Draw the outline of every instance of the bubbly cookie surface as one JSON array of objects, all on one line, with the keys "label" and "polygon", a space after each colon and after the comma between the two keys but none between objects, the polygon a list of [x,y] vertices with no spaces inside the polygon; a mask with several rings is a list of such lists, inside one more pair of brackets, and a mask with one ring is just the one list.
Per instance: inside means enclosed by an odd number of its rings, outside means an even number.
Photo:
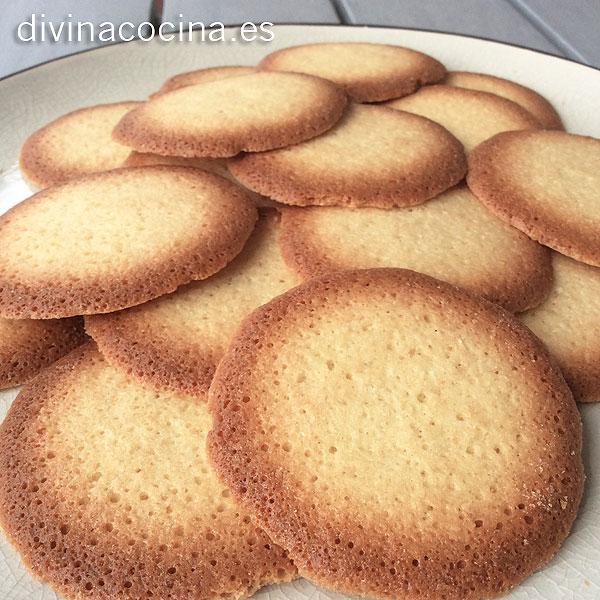
[{"label": "bubbly cookie surface", "polygon": [[582,494],[581,422],[573,397],[539,341],[512,316],[492,304],[426,276],[405,270],[376,269],[338,273],[314,279],[261,307],[246,320],[218,368],[208,396],[215,423],[208,439],[209,456],[237,499],[278,543],[287,548],[301,574],[341,592],[384,598],[480,598],[501,594],[550,559],[570,530]]},{"label": "bubbly cookie surface", "polygon": [[202,598],[244,598],[264,584],[292,579],[296,572],[283,550],[274,545],[234,503],[208,463],[203,442],[212,423],[203,398],[156,392],[108,365],[91,343],[49,368],[21,391],[0,428],[0,524],[34,575],[46,581],[65,598],[110,599],[120,597],[135,599],[150,597],[179,599]]}]

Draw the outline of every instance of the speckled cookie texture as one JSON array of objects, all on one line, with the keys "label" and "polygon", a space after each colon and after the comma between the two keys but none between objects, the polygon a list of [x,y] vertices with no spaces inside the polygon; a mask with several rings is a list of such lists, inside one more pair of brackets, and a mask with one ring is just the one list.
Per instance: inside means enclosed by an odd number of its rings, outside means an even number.
[{"label": "speckled cookie texture", "polygon": [[78,318],[65,319],[37,320],[28,319],[18,320],[4,319],[0,318],[0,389],[10,388],[24,383],[44,368],[57,360],[81,344],[85,338],[82,319]]},{"label": "speckled cookie texture", "polygon": [[467,151],[500,132],[527,129],[540,129],[541,125],[535,117],[521,106],[512,101],[495,94],[445,85],[436,85],[423,88],[413,95],[385,103],[388,107],[410,112],[426,117],[442,125],[460,140]]},{"label": "speckled cookie texture", "polygon": [[514,228],[495,217],[476,200],[465,186],[459,186],[420,206],[393,210],[370,208],[351,209],[339,207],[286,208],[282,210],[282,250],[289,265],[304,278],[347,269],[382,267],[396,267],[412,269],[449,282],[484,296],[515,313],[536,306],[545,298],[552,284],[551,256],[549,251]]},{"label": "speckled cookie texture", "polygon": [[496,215],[541,243],[577,260],[595,266],[600,266],[600,203],[599,199],[600,179],[600,139],[555,131],[524,131],[500,134],[483,144],[471,154],[469,161],[468,185],[478,199]]},{"label": "speckled cookie texture", "polygon": [[553,253],[554,283],[552,290],[545,302],[536,308],[519,315],[523,321],[545,344],[557,361],[576,399],[581,402],[600,402],[600,341],[598,333],[600,310],[600,268],[590,266],[573,260],[558,253]]},{"label": "speckled cookie texture", "polygon": [[582,495],[581,424],[574,398],[540,342],[512,316],[495,305],[411,270],[377,269],[334,274],[311,280],[261,307],[246,320],[218,368],[208,397],[215,424],[208,437],[209,457],[239,503],[275,541],[287,549],[301,575],[341,592],[380,598],[474,600],[503,593],[551,558],[570,530]]},{"label": "speckled cookie texture", "polygon": [[524,108],[534,116],[545,129],[564,129],[559,115],[551,103],[538,93],[530,88],[509,80],[488,74],[462,71],[453,71],[448,73],[445,81],[447,85],[493,93],[511,100]]},{"label": "speckled cookie texture", "polygon": [[262,72],[233,78],[228,78],[177,89],[152,99],[124,116],[113,131],[114,139],[140,152],[189,157],[229,157],[244,151],[260,151],[283,147],[315,137],[331,128],[341,117],[347,102],[346,93],[331,82],[303,74]]},{"label": "speckled cookie texture", "polygon": [[17,397],[0,429],[0,524],[32,573],[50,584],[65,600],[93,599],[188,598],[245,598],[263,584],[293,579],[296,571],[283,550],[272,543],[235,504],[208,464],[204,443],[211,422],[204,398],[158,393],[108,365],[91,343],[69,355],[28,384]]},{"label": "speckled cookie texture", "polygon": [[151,302],[119,312],[88,317],[86,321],[86,330],[97,342],[102,353],[113,362],[157,387],[190,393],[206,393],[218,362],[224,353],[230,339],[244,317],[255,308],[297,284],[301,281],[284,262],[278,245],[279,217],[275,210],[264,211],[252,236],[239,256],[220,273],[202,282],[196,282]]},{"label": "speckled cookie texture", "polygon": [[166,80],[158,91],[154,93],[151,97],[155,97],[182,87],[224,79],[255,73],[255,67],[231,65],[232,66],[220,66],[200,69],[177,74]]},{"label": "speckled cookie texture", "polygon": [[196,169],[158,166],[115,170],[83,177],[63,185],[49,188],[20,203],[0,217],[0,316],[7,318],[54,318],[108,312],[141,303],[174,290],[180,285],[210,276],[221,269],[239,253],[254,227],[257,215],[254,203],[243,190],[223,178]]},{"label": "speckled cookie texture", "polygon": [[24,143],[20,151],[19,164],[23,176],[36,187],[43,188],[68,181],[83,175],[120,167],[128,156],[130,149],[112,139],[112,130],[125,114],[141,103],[135,102],[121,102],[88,107],[69,113],[55,120],[33,133]]},{"label": "speckled cookie texture", "polygon": [[421,86],[441,81],[446,74],[446,69],[440,62],[425,54],[402,46],[368,43],[317,43],[285,48],[274,52],[266,56],[259,64],[259,68],[269,70],[299,72],[317,76],[333,81],[344,89],[357,102],[371,102],[387,100],[411,94]]},{"label": "speckled cookie texture", "polygon": [[372,206],[386,208],[419,204],[435,196],[460,181],[466,173],[466,160],[460,142],[440,126],[425,118],[379,106],[352,104],[341,121],[331,130],[315,139],[283,149],[263,153],[245,154],[229,160],[229,168],[233,175],[246,186],[281,203],[296,205],[325,205]]}]

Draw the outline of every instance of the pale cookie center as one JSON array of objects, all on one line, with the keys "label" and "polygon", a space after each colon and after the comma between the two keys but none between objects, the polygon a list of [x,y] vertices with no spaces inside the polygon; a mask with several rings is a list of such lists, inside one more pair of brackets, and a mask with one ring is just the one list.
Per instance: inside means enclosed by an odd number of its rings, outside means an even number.
[{"label": "pale cookie center", "polygon": [[318,245],[323,247],[325,255],[350,268],[391,267],[409,268],[460,285],[471,286],[487,282],[501,282],[516,270],[514,266],[523,262],[525,249],[531,244],[522,234],[499,220],[483,207],[465,190],[455,190],[422,206],[391,211],[364,208],[355,211],[338,208],[316,209],[312,212],[308,227],[314,228],[314,234],[307,230],[307,236],[315,235]]},{"label": "pale cookie center", "polygon": [[212,208],[189,181],[171,179],[167,182],[159,177],[149,175],[114,185],[109,181],[98,180],[96,189],[90,181],[49,192],[52,197],[38,203],[33,210],[25,209],[0,231],[0,239],[12,252],[3,256],[3,262],[11,272],[23,273],[25,277],[36,276],[46,278],[60,274],[61,279],[70,277],[133,273],[147,267],[150,261],[159,261],[180,253],[186,244],[199,237],[200,223],[209,226],[219,208],[219,197],[212,198]]},{"label": "pale cookie center", "polygon": [[86,507],[86,513],[99,515],[108,531],[114,528],[125,538],[137,531],[151,531],[159,537],[173,540],[179,536],[202,535],[205,529],[215,526],[218,519],[235,514],[236,510],[210,466],[205,453],[205,437],[212,423],[205,404],[201,399],[155,393],[134,383],[114,370],[102,365],[95,365],[80,373],[76,381],[77,389],[66,392],[67,398],[59,401],[59,406],[42,407],[40,419],[45,428],[47,469],[51,472],[53,486],[74,502],[76,507]]},{"label": "pale cookie center", "polygon": [[554,355],[568,361],[569,357],[579,360],[587,355],[591,358],[595,355],[598,344],[598,316],[600,312],[600,269],[590,267],[558,254],[553,259],[554,277],[554,284],[550,295],[541,306],[521,315],[523,322],[544,341]]},{"label": "pale cookie center", "polygon": [[361,519],[390,518],[394,523],[401,514],[404,525],[462,530],[461,521],[498,517],[517,497],[527,470],[524,466],[538,443],[530,425],[532,414],[523,398],[535,395],[526,377],[515,370],[484,333],[466,323],[461,329],[452,324],[461,316],[454,313],[449,320],[434,314],[419,316],[412,309],[370,307],[370,314],[351,305],[337,318],[327,314],[286,331],[286,343],[263,358],[268,369],[261,373],[260,392],[266,395],[264,412],[258,411],[261,426],[270,433],[273,451],[291,472],[304,484],[319,505],[346,506]]},{"label": "pale cookie center", "polygon": [[574,219],[584,219],[586,227],[600,227],[600,168],[600,144],[583,144],[577,139],[564,139],[558,142],[552,140],[546,143],[535,137],[531,139],[523,138],[505,150],[500,160],[510,175],[512,186],[518,189],[527,203],[548,211],[570,222]]}]

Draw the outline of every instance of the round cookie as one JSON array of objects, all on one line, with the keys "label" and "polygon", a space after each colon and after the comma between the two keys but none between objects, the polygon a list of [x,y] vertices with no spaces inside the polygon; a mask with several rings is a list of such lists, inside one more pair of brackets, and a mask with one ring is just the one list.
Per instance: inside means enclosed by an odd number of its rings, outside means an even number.
[{"label": "round cookie", "polygon": [[413,95],[388,102],[384,105],[392,108],[410,112],[426,117],[440,124],[460,140],[468,152],[482,142],[498,133],[505,131],[527,129],[536,129],[542,127],[536,118],[516,103],[495,94],[445,85],[436,85],[423,88]]},{"label": "round cookie", "polygon": [[0,217],[0,316],[7,318],[54,318],[108,312],[141,303],[174,290],[180,285],[210,276],[221,269],[239,253],[255,225],[256,209],[250,197],[237,186],[222,178],[197,169],[158,166],[115,170],[83,177],[69,183],[49,188],[20,203]]},{"label": "round cookie", "polygon": [[121,102],[110,104],[104,104],[81,109],[67,114],[53,121],[35,132],[25,141],[20,150],[19,165],[24,178],[38,188],[43,188],[68,181],[83,175],[108,170],[122,166],[130,151],[128,147],[122,145],[112,139],[112,130],[124,115],[140,104],[139,102]]},{"label": "round cookie", "polygon": [[27,381],[45,367],[56,361],[82,343],[85,338],[82,319],[78,318],[49,320],[34,320],[30,319],[18,320],[4,319],[0,318],[0,389],[8,388],[19,385]]},{"label": "round cookie", "polygon": [[539,307],[519,315],[522,320],[544,343],[556,359],[576,399],[580,402],[600,402],[600,341],[598,335],[600,308],[600,269],[577,262],[556,252],[553,256],[554,278],[554,285],[547,299]]},{"label": "round cookie", "polygon": [[380,267],[402,267],[421,272],[467,289],[503,306],[514,313],[540,304],[552,286],[552,270],[550,252],[514,228],[498,219],[478,203],[466,187],[454,188],[421,206],[394,210],[383,210],[372,208],[351,209],[336,207],[289,208],[282,210],[282,250],[288,264],[305,279],[339,270]]},{"label": "round cookie", "polygon": [[275,211],[268,211],[262,215],[252,236],[239,256],[221,272],[202,282],[196,282],[155,300],[123,311],[86,318],[86,330],[94,338],[103,354],[111,361],[157,387],[188,393],[206,393],[217,365],[241,320],[255,308],[297,284],[300,279],[285,265],[278,246],[279,216]]},{"label": "round cookie", "polygon": [[331,130],[315,139],[280,150],[239,156],[228,161],[229,170],[246,187],[282,203],[296,205],[325,205],[370,206],[386,208],[419,204],[435,196],[460,181],[466,173],[466,160],[460,143],[442,127],[429,120],[409,113],[391,110],[385,107],[353,104],[347,110],[341,121]]},{"label": "round cookie", "polygon": [[548,100],[530,88],[519,84],[513,81],[487,74],[481,73],[461,71],[448,72],[445,82],[447,85],[492,93],[506,98],[520,105],[535,117],[544,128],[551,129],[563,129],[563,125],[557,112]]},{"label": "round cookie", "polygon": [[261,307],[246,319],[216,372],[208,398],[215,424],[207,440],[210,459],[238,502],[276,542],[287,548],[301,575],[341,592],[379,598],[474,600],[503,593],[550,559],[568,534],[580,502],[584,479],[581,454],[581,420],[571,393],[537,338],[499,307],[421,274],[396,268],[342,272],[314,279]]},{"label": "round cookie", "polygon": [[212,422],[203,398],[156,392],[110,366],[90,343],[42,373],[19,393],[0,429],[0,525],[32,573],[47,582],[66,599],[153,598],[245,598],[264,584],[293,579],[296,571],[284,552],[270,541],[233,502],[208,463],[204,441]]},{"label": "round cookie", "polygon": [[600,203],[598,193],[600,186],[600,139],[558,131],[522,131],[499,134],[476,149],[469,158],[469,172],[467,180],[470,189],[481,202],[496,215],[541,243],[577,260],[595,266],[600,266]]},{"label": "round cookie", "polygon": [[446,74],[445,67],[429,55],[401,46],[370,43],[324,43],[308,44],[281,49],[266,56],[259,64],[259,68],[268,70],[300,72],[324,78],[332,81],[341,87],[357,102],[373,102],[386,100],[411,94],[421,86],[442,80]]},{"label": "round cookie", "polygon": [[331,82],[311,76],[291,73],[259,73],[218,80],[199,85],[186,86],[151,99],[123,117],[113,131],[113,139],[140,152],[187,157],[229,157],[244,151],[260,151],[287,146],[315,137],[331,128],[341,117],[347,102],[347,95]]},{"label": "round cookie", "polygon": [[149,97],[153,98],[179,88],[197,84],[250,74],[256,71],[255,67],[241,66],[220,66],[195,70],[178,74],[166,80],[158,91]]}]

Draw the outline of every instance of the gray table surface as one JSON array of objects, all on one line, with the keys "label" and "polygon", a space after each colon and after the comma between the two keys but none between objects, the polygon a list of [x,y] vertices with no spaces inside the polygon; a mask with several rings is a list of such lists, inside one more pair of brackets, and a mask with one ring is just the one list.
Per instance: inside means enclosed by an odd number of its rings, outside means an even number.
[{"label": "gray table surface", "polygon": [[339,23],[361,25],[380,25],[417,28],[473,35],[533,48],[595,66],[600,68],[600,37],[597,32],[600,21],[600,0],[219,0],[102,0],[4,0],[0,10],[0,77],[60,56],[97,46],[102,43],[26,42],[19,41],[16,34],[18,24],[31,16],[44,14],[46,21],[58,22],[64,20],[89,21],[97,26],[105,20],[116,24],[129,20],[136,25],[151,20],[156,26],[163,21],[196,20],[207,24],[216,21],[234,25],[246,21],[267,21],[283,23]]}]

